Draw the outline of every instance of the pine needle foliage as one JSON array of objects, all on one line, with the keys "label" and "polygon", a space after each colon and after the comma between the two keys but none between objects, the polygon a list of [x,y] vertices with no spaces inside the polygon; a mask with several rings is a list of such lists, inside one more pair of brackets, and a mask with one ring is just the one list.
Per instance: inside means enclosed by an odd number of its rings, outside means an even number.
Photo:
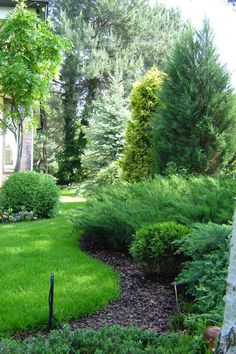
[{"label": "pine needle foliage", "polygon": [[214,36],[206,19],[202,31],[196,32],[190,28],[185,32],[177,43],[167,65],[168,80],[164,82],[161,98],[164,104],[157,120],[157,152],[159,168],[161,173],[167,169],[169,164],[175,165],[177,170],[184,170],[189,173],[211,175],[215,174],[227,165],[236,150],[236,140],[235,136],[236,122],[235,97],[230,82],[230,76],[225,66],[220,63],[219,56],[213,42]]}]

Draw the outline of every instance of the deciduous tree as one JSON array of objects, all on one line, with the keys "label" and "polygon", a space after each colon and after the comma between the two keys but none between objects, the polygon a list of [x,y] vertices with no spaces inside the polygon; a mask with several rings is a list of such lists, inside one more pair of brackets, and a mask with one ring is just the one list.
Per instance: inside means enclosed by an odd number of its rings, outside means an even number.
[{"label": "deciduous tree", "polygon": [[16,171],[19,168],[22,150],[24,128],[26,120],[32,122],[33,111],[32,106],[33,102],[40,101],[44,106],[49,90],[49,84],[54,77],[58,74],[59,67],[62,61],[62,51],[66,46],[66,42],[61,39],[58,35],[54,34],[49,25],[37,17],[36,13],[27,10],[25,3],[23,1],[18,4],[8,20],[3,25],[0,30],[0,75],[1,91],[4,98],[9,98],[8,104],[3,103],[2,109],[3,113],[0,123],[2,129],[7,129],[11,130],[15,137],[18,149],[17,154]]}]

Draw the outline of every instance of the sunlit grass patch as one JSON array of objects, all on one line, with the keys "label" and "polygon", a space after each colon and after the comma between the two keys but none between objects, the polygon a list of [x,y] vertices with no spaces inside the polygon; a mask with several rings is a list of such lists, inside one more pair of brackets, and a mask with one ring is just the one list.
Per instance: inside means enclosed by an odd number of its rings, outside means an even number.
[{"label": "sunlit grass patch", "polygon": [[78,249],[78,233],[74,233],[68,217],[70,210],[78,205],[78,203],[61,204],[57,218],[31,222],[25,222],[14,224],[0,225],[0,282],[1,286],[0,295],[0,333],[8,333],[18,330],[35,327],[47,324],[48,312],[49,273],[54,272],[55,280],[55,317],[60,321],[81,316],[97,310],[105,305],[110,300],[118,295],[118,275],[105,265],[91,258]]}]

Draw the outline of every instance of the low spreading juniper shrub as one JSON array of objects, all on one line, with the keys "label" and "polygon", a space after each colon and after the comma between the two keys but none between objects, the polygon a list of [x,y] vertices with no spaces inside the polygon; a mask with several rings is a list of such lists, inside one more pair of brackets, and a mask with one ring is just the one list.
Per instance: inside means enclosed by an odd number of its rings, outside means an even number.
[{"label": "low spreading juniper shrub", "polygon": [[22,211],[33,212],[38,218],[51,217],[55,214],[59,200],[59,189],[51,176],[45,174],[34,172],[19,172],[11,175],[4,183],[0,191],[0,209],[3,211],[11,209],[15,213]]},{"label": "low spreading juniper shrub", "polygon": [[225,293],[229,253],[229,247],[231,230],[231,226],[225,225],[210,224],[196,224],[192,232],[191,237],[185,236],[182,239],[174,242],[178,249],[178,253],[183,254],[190,259],[185,264],[184,268],[177,278],[177,284],[184,286],[185,292],[193,300],[191,306],[186,305],[186,315],[184,319],[185,326],[191,330],[195,330],[197,325],[199,327],[202,321],[204,326],[214,324],[222,325],[224,304],[223,297]]},{"label": "low spreading juniper shrub", "polygon": [[190,234],[190,228],[174,222],[165,222],[163,223],[159,223],[147,225],[138,230],[135,235],[130,248],[130,252],[135,261],[141,266],[146,273],[157,273],[164,276],[175,277],[179,272],[182,258],[175,255],[177,248],[173,241],[179,240],[185,236]]},{"label": "low spreading juniper shrub", "polygon": [[112,327],[105,327],[96,331],[92,329],[71,331],[67,328],[59,331],[52,331],[47,338],[39,335],[33,338],[30,338],[22,342],[13,340],[4,340],[0,341],[0,353],[9,354],[39,354],[43,353],[52,354],[70,353],[87,354],[140,354],[144,353],[149,354],[181,354],[185,353],[198,354],[207,354],[207,346],[201,336],[191,336],[178,333],[171,333],[163,336],[159,336],[150,331],[145,331],[132,327],[110,326]]},{"label": "low spreading juniper shrub", "polygon": [[178,176],[171,176],[170,178],[158,177],[151,181],[128,184],[130,183],[125,183],[114,186],[107,187],[100,190],[88,199],[86,205],[77,209],[73,216],[74,225],[77,230],[84,230],[84,234],[89,234],[97,245],[108,248],[121,250],[128,249],[132,240],[132,236],[135,232],[146,224],[168,221],[174,221],[189,226],[197,222],[201,222],[205,223],[211,221],[219,224],[226,223],[231,219],[234,208],[234,198],[236,194],[236,182],[232,179],[215,179],[207,177],[192,177],[188,179]]}]

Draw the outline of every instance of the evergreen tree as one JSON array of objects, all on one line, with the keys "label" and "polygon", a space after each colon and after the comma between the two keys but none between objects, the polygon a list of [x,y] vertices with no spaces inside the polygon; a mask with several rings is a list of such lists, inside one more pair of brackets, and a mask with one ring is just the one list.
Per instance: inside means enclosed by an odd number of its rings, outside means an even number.
[{"label": "evergreen tree", "polygon": [[62,71],[62,79],[64,82],[64,91],[62,95],[62,100],[64,123],[64,136],[61,154],[58,154],[58,171],[56,175],[60,184],[68,184],[74,182],[79,182],[81,179],[81,157],[85,143],[84,134],[81,127],[77,112],[78,92],[76,85],[76,74],[78,63],[78,59],[74,54],[66,58]]},{"label": "evergreen tree", "polygon": [[123,83],[119,76],[111,76],[109,88],[98,94],[98,98],[93,102],[91,115],[90,116],[90,123],[85,131],[85,135],[87,142],[83,164],[87,173],[90,178],[98,173],[99,170],[107,166],[119,157],[123,149],[124,141],[125,124],[129,114],[127,101],[124,97],[124,92]]},{"label": "evergreen tree", "polygon": [[[117,66],[121,74],[124,88],[124,97],[129,97],[132,83],[142,76],[146,69],[156,63],[164,67],[164,59],[178,33],[182,27],[182,22],[178,11],[166,9],[162,4],[151,9],[148,0],[137,0],[133,1],[123,0],[96,0],[92,1],[62,0],[52,1],[52,10],[55,26],[58,32],[65,34],[74,43],[73,53],[76,58],[77,66],[65,64],[62,74],[62,94],[64,99],[68,99],[67,105],[73,112],[77,112],[77,124],[65,124],[65,129],[73,127],[75,136],[80,136],[81,140],[77,140],[78,149],[74,161],[71,156],[72,149],[67,149],[67,134],[64,135],[64,152],[60,160],[60,170],[58,176],[63,174],[67,170],[68,181],[75,178],[70,174],[73,169],[77,174],[80,170],[80,160],[84,147],[84,137],[82,131],[84,125],[90,124],[90,115],[93,111],[93,100],[98,97],[98,93],[109,88],[109,75],[115,76]],[[70,88],[66,83],[66,75],[73,78],[74,90],[66,92]],[[65,111],[64,116],[65,122],[69,116]],[[67,164],[64,160],[76,162]],[[71,116],[72,121],[75,122],[75,116]],[[78,150],[80,155],[79,159]]]},{"label": "evergreen tree", "polygon": [[131,119],[128,123],[126,134],[126,143],[124,151],[124,155],[121,162],[122,172],[122,179],[129,181],[138,181],[153,177],[154,171],[154,160],[152,152],[152,117],[154,110],[161,106],[161,102],[159,96],[162,82],[166,75],[155,68],[151,68],[146,74],[142,80],[134,84],[130,99],[132,114]]},{"label": "evergreen tree", "polygon": [[235,99],[230,83],[230,76],[225,66],[221,65],[216,49],[213,43],[213,34],[206,20],[202,30],[196,33],[193,29],[189,29],[181,38],[176,45],[167,65],[168,80],[164,82],[161,99],[164,105],[157,117],[157,152],[160,172],[164,172],[170,165],[178,171],[183,169],[189,173],[212,175],[228,164],[236,150],[236,141],[235,134],[236,122]]},{"label": "evergreen tree", "polygon": [[34,161],[34,170],[50,174],[55,175],[58,169],[58,165],[56,159],[56,157],[61,150],[62,150],[63,138],[62,132],[64,128],[63,110],[61,98],[58,93],[57,89],[54,84],[53,90],[55,91],[51,91],[50,96],[47,102],[48,106],[47,113],[41,107],[40,114],[40,126],[37,130],[37,133],[34,137],[34,155],[33,153]]}]

